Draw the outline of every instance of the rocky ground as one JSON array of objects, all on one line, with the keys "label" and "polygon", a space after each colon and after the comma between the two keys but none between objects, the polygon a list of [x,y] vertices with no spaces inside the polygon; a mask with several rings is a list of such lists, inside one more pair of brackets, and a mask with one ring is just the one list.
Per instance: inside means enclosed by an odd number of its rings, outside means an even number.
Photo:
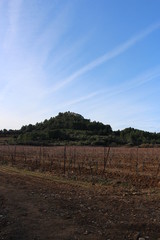
[{"label": "rocky ground", "polygon": [[60,178],[46,174],[26,171],[8,167],[0,166],[0,240],[54,240],[62,239],[66,240],[79,239],[85,240],[89,239],[122,240],[128,239],[129,240],[160,240],[160,189],[158,186],[153,188],[138,188],[120,180],[110,180],[104,184],[97,184],[93,185],[90,183],[69,180],[66,178]]}]

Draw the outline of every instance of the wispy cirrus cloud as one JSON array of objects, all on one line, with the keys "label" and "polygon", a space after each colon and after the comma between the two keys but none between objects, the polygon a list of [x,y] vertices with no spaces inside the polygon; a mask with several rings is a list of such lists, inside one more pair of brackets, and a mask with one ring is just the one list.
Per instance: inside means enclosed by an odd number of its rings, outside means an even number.
[{"label": "wispy cirrus cloud", "polygon": [[[42,1],[37,4],[37,1],[33,1],[33,5],[27,1],[21,0],[7,0],[5,1],[0,1],[0,5],[2,14],[0,14],[0,58],[0,107],[1,113],[4,108],[4,118],[8,118],[7,122],[11,122],[13,118],[12,116],[17,116],[17,126],[19,122],[21,122],[24,114],[35,121],[34,117],[37,113],[37,122],[38,120],[38,115],[45,113],[47,108],[44,101],[48,101],[46,97],[46,86],[49,85],[50,76],[45,69],[45,65],[48,61],[52,62],[54,58],[54,51],[61,42],[69,27],[70,18],[71,16],[70,5],[65,2],[59,5],[58,5],[57,0],[47,6]],[[65,48],[66,53],[62,53],[68,55],[72,51],[71,47],[69,50]],[[50,17],[47,16],[50,11]],[[46,9],[42,9],[44,5]],[[35,14],[38,18],[34,18]],[[20,113],[24,113],[19,117]],[[50,9],[51,4],[53,8]],[[39,15],[39,9],[41,12]]]},{"label": "wispy cirrus cloud", "polygon": [[[142,73],[132,79],[130,79],[126,80],[123,84],[119,84],[118,86],[114,87],[109,87],[106,89],[99,89],[99,90],[80,97],[64,103],[58,106],[59,107],[70,107],[78,103],[81,103],[88,100],[96,97],[98,103],[99,99],[104,98],[112,101],[112,99],[116,96],[123,94],[123,95],[128,92],[132,90],[135,90],[141,86],[142,86],[148,83],[149,82],[153,81],[158,78],[160,78],[160,66],[156,66],[158,67],[153,68]],[[93,104],[93,108],[97,106],[96,105],[94,106]]]},{"label": "wispy cirrus cloud", "polygon": [[113,96],[120,94],[123,94],[128,91],[133,90],[140,87],[141,86],[158,78],[160,78],[160,66],[155,66],[157,67],[148,70],[140,74],[132,79],[125,80],[123,84],[120,84],[114,88],[107,89],[108,97]]},{"label": "wispy cirrus cloud", "polygon": [[11,45],[13,42],[15,40],[18,29],[19,20],[21,9],[22,4],[23,0],[9,0],[8,3],[8,11],[7,15],[8,19],[8,26],[3,46],[6,51],[9,50],[10,50]]},{"label": "wispy cirrus cloud", "polygon": [[118,56],[126,51],[140,41],[156,30],[160,28],[160,22],[157,23],[150,26],[149,27],[125,42],[109,52],[100,57],[99,57],[88,64],[84,66],[75,72],[65,79],[60,81],[60,82],[52,87],[49,91],[50,92],[54,92],[60,89],[69,83],[73,81],[84,74],[91,70],[108,61]]},{"label": "wispy cirrus cloud", "polygon": [[89,100],[96,97],[97,96],[104,91],[99,90],[101,91],[97,91],[87,94],[88,95],[84,95],[78,98],[74,99],[71,100],[58,105],[57,105],[56,109],[58,109],[58,110],[63,108],[66,109],[64,108],[69,108],[74,105],[79,104],[80,104]]},{"label": "wispy cirrus cloud", "polygon": [[[99,90],[91,92],[85,95],[82,95],[76,98],[71,98],[71,100],[64,101],[63,100],[61,104],[57,104],[55,108],[53,109],[56,111],[64,111],[67,109],[72,109],[72,107],[77,106],[82,107],[83,109],[84,104],[87,105],[89,100],[91,103],[91,108],[93,112],[101,111],[102,107],[103,109],[101,114],[98,114],[102,116],[105,111],[103,103],[104,105],[105,103],[105,108],[110,112],[112,112],[111,109],[116,109],[114,108],[123,105],[125,105],[124,110],[124,116],[129,119],[131,114],[135,113],[135,116],[138,112],[138,116],[144,111],[142,107],[136,105],[136,103],[131,106],[131,105],[126,103],[128,102],[124,99],[126,94],[127,96],[128,92],[131,92],[132,99],[136,98],[136,94],[135,94],[139,88],[144,86],[145,89],[145,84],[157,80],[157,78],[160,78],[160,66],[156,67],[139,74],[132,79],[129,79],[115,87],[107,87],[107,89],[101,88]],[[121,107],[119,107],[117,112],[122,111]],[[142,93],[142,97],[146,94]],[[111,121],[114,122],[114,120]],[[118,103],[117,101],[118,98]]]},{"label": "wispy cirrus cloud", "polygon": [[[158,110],[158,103],[151,103],[150,94],[152,97],[157,95],[157,84],[160,79],[160,66],[156,66],[158,67],[153,68],[142,73],[134,77],[133,79],[127,80],[122,84],[120,84],[115,87],[111,88],[107,88],[106,90],[102,90],[102,93],[97,96],[92,103],[88,114],[92,119],[96,119],[97,113],[99,117],[97,120],[101,120],[103,122],[107,122],[111,124],[114,129],[118,129],[118,128],[122,129],[128,126],[129,127],[131,126],[137,128],[151,131],[156,128],[152,126],[156,126],[157,131],[159,124],[157,125],[158,120],[154,120],[152,123],[153,116],[156,114],[154,112]],[[151,87],[150,86],[154,86],[155,88]]]}]

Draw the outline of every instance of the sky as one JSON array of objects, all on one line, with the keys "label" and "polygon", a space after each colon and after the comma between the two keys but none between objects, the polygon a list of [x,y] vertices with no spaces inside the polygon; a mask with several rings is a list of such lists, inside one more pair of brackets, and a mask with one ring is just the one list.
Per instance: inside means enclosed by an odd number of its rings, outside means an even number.
[{"label": "sky", "polygon": [[110,124],[113,130],[123,129],[128,127],[132,127],[152,132],[160,132],[160,26],[160,0],[44,0],[0,0],[0,129],[19,129],[24,125],[37,123],[55,116],[60,112],[70,111],[80,114],[88,119]]}]

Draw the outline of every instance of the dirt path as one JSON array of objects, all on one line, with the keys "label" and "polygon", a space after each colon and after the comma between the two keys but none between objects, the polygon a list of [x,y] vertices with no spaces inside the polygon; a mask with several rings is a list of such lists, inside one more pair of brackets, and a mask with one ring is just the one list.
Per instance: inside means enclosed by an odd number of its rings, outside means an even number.
[{"label": "dirt path", "polygon": [[43,174],[37,173],[26,172],[7,167],[0,167],[0,240],[55,240],[62,239],[66,240],[79,239],[90,239],[120,240],[131,239],[135,240],[140,238],[145,239],[156,240],[160,239],[160,189],[136,189],[131,186],[126,186],[120,182],[109,184],[105,186],[86,184],[64,180],[60,180]]}]

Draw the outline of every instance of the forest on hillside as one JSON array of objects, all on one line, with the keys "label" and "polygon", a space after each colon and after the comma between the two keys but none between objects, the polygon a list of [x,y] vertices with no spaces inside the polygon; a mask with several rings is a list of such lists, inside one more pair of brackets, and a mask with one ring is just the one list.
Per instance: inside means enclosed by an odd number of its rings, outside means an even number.
[{"label": "forest on hillside", "polygon": [[0,131],[0,143],[3,144],[37,145],[70,145],[103,146],[142,146],[147,147],[152,146],[156,146],[160,145],[160,133],[152,133],[132,128],[127,128],[123,130],[113,131],[111,126],[108,124],[106,125],[100,122],[92,121],[86,119],[81,115],[76,113],[68,112],[63,113],[59,113],[56,117],[53,117],[40,123],[36,123],[35,125],[30,124],[25,126],[22,126],[20,130],[8,130],[4,129]]}]

